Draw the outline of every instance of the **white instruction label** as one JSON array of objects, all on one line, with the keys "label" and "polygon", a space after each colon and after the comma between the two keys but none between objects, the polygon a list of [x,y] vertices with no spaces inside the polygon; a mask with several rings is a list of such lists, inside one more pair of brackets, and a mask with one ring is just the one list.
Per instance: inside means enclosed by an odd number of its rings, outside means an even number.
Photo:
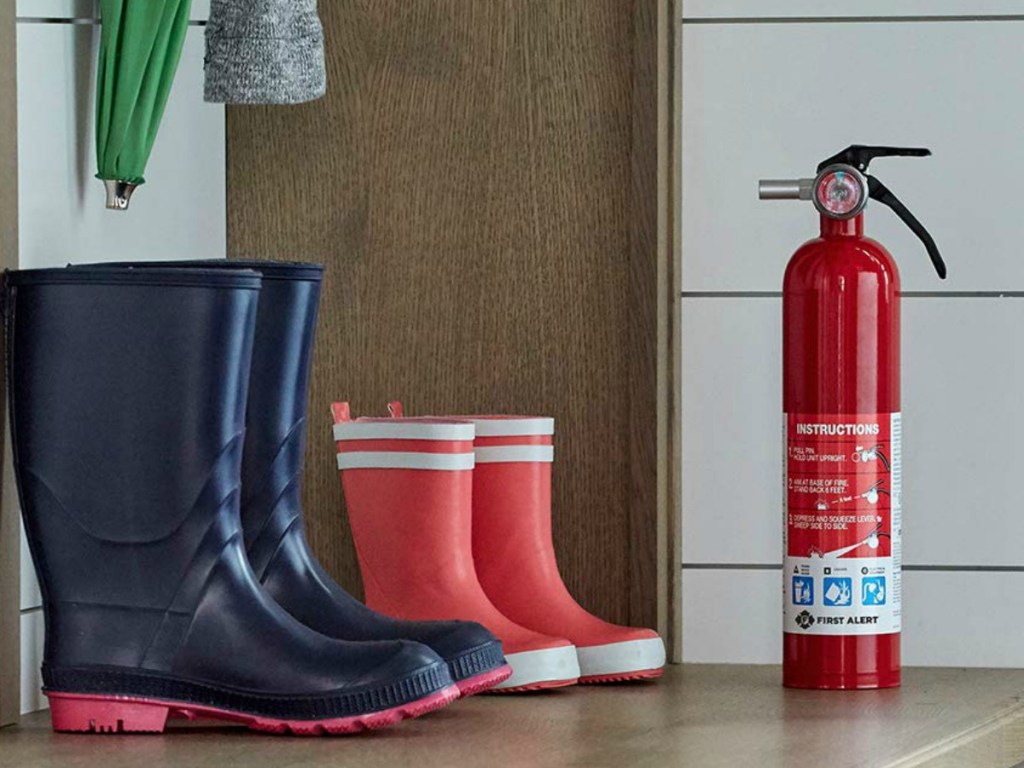
[{"label": "white instruction label", "polygon": [[901,628],[901,421],[899,413],[849,415],[787,414],[784,438],[784,534],[785,556],[783,573],[784,631],[789,633],[827,635],[868,635],[897,633]]}]

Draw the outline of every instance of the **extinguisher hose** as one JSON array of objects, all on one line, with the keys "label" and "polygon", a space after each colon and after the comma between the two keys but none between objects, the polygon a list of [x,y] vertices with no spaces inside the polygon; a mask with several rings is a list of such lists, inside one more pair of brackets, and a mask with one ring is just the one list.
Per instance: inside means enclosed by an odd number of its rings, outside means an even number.
[{"label": "extinguisher hose", "polygon": [[893,211],[914,233],[923,242],[938,276],[945,280],[947,272],[946,267],[934,239],[921,223],[883,183],[873,176],[867,176],[868,188],[870,197],[890,207]]}]

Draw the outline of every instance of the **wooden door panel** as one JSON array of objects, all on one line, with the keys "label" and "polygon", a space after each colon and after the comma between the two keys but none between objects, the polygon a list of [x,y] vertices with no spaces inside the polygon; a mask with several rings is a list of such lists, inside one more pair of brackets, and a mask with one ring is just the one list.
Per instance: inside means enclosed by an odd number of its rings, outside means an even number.
[{"label": "wooden door panel", "polygon": [[408,413],[512,412],[556,417],[554,528],[564,580],[584,605],[612,621],[654,623],[656,610],[655,409],[656,266],[651,223],[654,217],[653,85],[637,81],[657,73],[635,67],[637,28],[651,29],[655,18],[620,0],[408,0],[401,3],[360,1],[320,3],[328,50],[329,94],[318,102],[295,107],[233,107],[228,110],[228,231],[231,256],[321,261],[327,265],[313,378],[305,495],[310,540],[327,567],[346,587],[358,589],[358,569],[342,505],[327,407],[333,398],[349,399],[356,415],[383,414],[388,399],[403,399]]}]

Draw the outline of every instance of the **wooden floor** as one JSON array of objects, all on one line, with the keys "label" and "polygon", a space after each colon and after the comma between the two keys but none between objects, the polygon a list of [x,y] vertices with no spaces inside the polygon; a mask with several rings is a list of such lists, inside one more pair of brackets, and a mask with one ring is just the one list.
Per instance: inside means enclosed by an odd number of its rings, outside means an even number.
[{"label": "wooden floor", "polygon": [[159,736],[103,736],[52,734],[45,712],[25,717],[21,726],[0,731],[0,766],[127,766],[375,766],[540,768],[548,766],[636,766],[838,768],[928,765],[1009,768],[1024,759],[1024,671],[907,669],[905,686],[899,690],[843,693],[782,690],[777,667],[683,666],[670,669],[663,680],[654,684],[571,689],[532,695],[475,697],[432,715],[384,731],[353,737],[303,739],[253,734],[241,729],[182,724]]}]

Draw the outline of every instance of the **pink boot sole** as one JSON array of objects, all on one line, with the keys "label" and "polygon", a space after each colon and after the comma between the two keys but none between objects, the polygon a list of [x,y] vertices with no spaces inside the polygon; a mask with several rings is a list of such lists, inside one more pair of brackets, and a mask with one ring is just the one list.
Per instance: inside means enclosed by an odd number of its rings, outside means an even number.
[{"label": "pink boot sole", "polygon": [[496,669],[456,682],[457,687],[461,697],[465,698],[487,690],[509,678],[512,673],[512,668],[506,664]]},{"label": "pink boot sole", "polygon": [[556,689],[575,685],[580,681],[576,678],[571,679],[547,681],[519,686],[499,689],[493,689],[487,692],[494,694],[521,693]]},{"label": "pink boot sole", "polygon": [[304,736],[349,734],[390,726],[408,718],[414,718],[446,706],[459,697],[459,689],[453,685],[419,700],[382,711],[342,718],[319,720],[284,720],[181,702],[153,700],[142,698],[52,692],[47,694],[50,704],[53,729],[60,732],[125,733],[162,733],[171,716],[192,720],[204,718],[240,724],[257,731]]},{"label": "pink boot sole", "polygon": [[662,668],[652,669],[621,673],[615,673],[602,675],[582,676],[579,679],[579,684],[583,685],[622,682],[641,681],[659,678],[664,673]]}]

